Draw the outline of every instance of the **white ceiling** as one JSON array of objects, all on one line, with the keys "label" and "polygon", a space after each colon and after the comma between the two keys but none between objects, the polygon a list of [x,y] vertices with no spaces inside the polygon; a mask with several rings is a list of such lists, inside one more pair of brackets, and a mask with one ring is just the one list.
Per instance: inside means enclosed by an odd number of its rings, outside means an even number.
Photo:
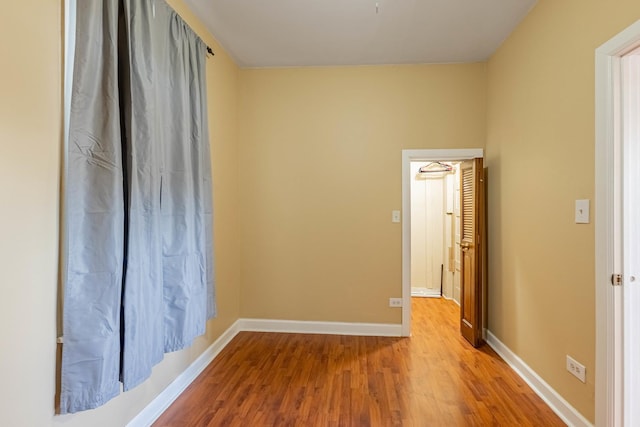
[{"label": "white ceiling", "polygon": [[390,64],[475,62],[488,59],[535,4],[535,0],[185,0],[194,12],[202,19],[209,30],[241,67],[267,67]]}]

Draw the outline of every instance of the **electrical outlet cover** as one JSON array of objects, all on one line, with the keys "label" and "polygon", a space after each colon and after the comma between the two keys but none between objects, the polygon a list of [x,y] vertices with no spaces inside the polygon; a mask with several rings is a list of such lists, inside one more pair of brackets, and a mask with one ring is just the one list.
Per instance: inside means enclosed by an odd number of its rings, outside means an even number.
[{"label": "electrical outlet cover", "polygon": [[584,383],[586,383],[586,370],[585,366],[581,364],[571,357],[572,356],[566,355],[566,368],[569,372],[580,380]]},{"label": "electrical outlet cover", "polygon": [[403,303],[402,298],[389,298],[389,307],[402,307],[403,305]]}]

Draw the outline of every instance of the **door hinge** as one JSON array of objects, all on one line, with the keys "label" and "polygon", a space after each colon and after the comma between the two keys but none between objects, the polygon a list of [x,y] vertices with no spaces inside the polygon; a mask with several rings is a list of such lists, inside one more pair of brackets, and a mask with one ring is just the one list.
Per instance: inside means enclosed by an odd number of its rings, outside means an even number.
[{"label": "door hinge", "polygon": [[620,286],[622,285],[623,279],[621,274],[612,274],[611,279],[612,285],[615,286]]}]

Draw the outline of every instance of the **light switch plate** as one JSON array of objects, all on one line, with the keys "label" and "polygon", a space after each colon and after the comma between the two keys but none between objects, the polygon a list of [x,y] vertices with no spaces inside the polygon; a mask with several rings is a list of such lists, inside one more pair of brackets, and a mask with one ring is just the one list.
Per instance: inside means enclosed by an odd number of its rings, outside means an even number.
[{"label": "light switch plate", "polygon": [[392,210],[392,222],[395,223],[400,223],[400,211],[398,210]]},{"label": "light switch plate", "polygon": [[590,200],[586,199],[575,200],[575,223],[582,224],[588,224],[590,221],[589,213],[590,207]]}]

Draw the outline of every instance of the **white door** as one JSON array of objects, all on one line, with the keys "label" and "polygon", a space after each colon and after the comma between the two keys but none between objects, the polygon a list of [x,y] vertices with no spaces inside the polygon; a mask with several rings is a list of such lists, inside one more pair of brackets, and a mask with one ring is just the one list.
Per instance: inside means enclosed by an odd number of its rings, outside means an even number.
[{"label": "white door", "polygon": [[622,118],[623,130],[622,134],[623,174],[623,230],[622,234],[623,246],[623,308],[625,315],[623,327],[624,388],[624,426],[640,426],[640,407],[637,403],[640,396],[640,202],[640,48],[622,57]]},{"label": "white door", "polygon": [[640,260],[640,79],[640,20],[596,49],[596,216],[596,282],[596,426],[628,427],[640,425],[640,352],[640,292],[638,275]]}]

